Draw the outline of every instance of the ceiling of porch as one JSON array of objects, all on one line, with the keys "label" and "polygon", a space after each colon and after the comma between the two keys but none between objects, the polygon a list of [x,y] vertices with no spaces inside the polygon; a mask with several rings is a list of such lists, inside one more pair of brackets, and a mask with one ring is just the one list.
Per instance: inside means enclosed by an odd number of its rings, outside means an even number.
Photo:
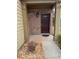
[{"label": "ceiling of porch", "polygon": [[50,3],[44,3],[36,4],[38,3],[34,4],[27,4],[27,8],[30,9],[41,9],[39,8],[44,9],[51,9],[55,3],[54,4]]},{"label": "ceiling of porch", "polygon": [[59,0],[20,0],[27,4],[27,7],[28,9],[33,8],[31,9],[40,8],[48,8],[48,9],[53,7],[53,6],[56,2],[57,1],[61,1]]}]

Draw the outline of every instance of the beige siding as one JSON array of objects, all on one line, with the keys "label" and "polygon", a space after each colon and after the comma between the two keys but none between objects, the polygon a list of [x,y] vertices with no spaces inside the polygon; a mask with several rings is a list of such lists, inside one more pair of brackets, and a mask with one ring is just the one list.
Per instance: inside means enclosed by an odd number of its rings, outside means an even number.
[{"label": "beige siding", "polygon": [[23,22],[23,18],[22,9],[22,5],[20,1],[18,0],[17,3],[17,49],[19,49],[22,45],[24,42],[24,33]]}]

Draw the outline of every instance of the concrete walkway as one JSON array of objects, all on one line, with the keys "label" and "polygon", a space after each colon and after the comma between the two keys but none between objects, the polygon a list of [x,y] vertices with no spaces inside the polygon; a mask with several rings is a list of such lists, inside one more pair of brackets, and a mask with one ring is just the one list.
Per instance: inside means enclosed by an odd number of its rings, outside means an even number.
[{"label": "concrete walkway", "polygon": [[[53,36],[51,35],[47,37],[45,37],[41,35],[33,35],[29,38],[32,40],[37,39],[38,42],[40,42],[41,39],[43,47],[44,59],[61,59],[61,52],[59,48],[58,46],[57,48],[57,46],[53,40]],[[39,38],[40,40],[38,40]]]},{"label": "concrete walkway", "polygon": [[47,37],[43,37],[43,42],[42,40],[44,54],[44,58],[47,59],[61,59],[61,52],[59,48],[60,47],[56,47],[58,46],[54,43],[53,38],[53,36],[51,35]]}]

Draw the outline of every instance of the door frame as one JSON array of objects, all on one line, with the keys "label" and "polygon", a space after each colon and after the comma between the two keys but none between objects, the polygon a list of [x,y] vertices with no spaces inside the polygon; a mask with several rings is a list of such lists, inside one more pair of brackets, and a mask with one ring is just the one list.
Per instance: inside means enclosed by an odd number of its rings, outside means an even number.
[{"label": "door frame", "polygon": [[51,31],[50,32],[51,26],[51,13],[42,13],[41,14],[42,17],[42,14],[49,14],[50,15],[49,18],[50,18],[49,23],[49,33],[42,33],[41,31],[41,34],[49,35]]}]

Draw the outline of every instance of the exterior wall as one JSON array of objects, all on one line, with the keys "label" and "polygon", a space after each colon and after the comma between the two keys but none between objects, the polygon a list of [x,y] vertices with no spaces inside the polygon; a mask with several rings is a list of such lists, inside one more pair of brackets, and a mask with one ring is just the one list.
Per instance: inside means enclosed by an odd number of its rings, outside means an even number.
[{"label": "exterior wall", "polygon": [[54,12],[52,8],[51,12],[51,16],[50,27],[50,34],[53,35],[54,33],[54,27],[53,22]]},{"label": "exterior wall", "polygon": [[17,1],[17,51],[19,49],[24,42],[24,31],[23,20],[22,7],[21,8],[22,5],[20,1],[18,0]]},{"label": "exterior wall", "polygon": [[24,2],[22,5],[23,10],[23,14],[24,26],[24,36],[26,42],[29,38],[29,28],[28,19],[27,10],[27,6]]},{"label": "exterior wall", "polygon": [[61,32],[61,8],[60,4],[57,4],[56,11],[56,25],[55,29],[56,27],[55,32],[55,36],[59,35]]},{"label": "exterior wall", "polygon": [[40,19],[40,14],[37,18],[35,14],[37,12],[32,12],[28,14],[29,21],[29,25],[30,29],[28,30],[30,30],[30,34],[40,34],[41,30],[40,31],[41,25],[40,24],[41,20]]},{"label": "exterior wall", "polygon": [[[35,34],[33,35],[40,34],[41,34],[41,13],[50,13],[52,12],[48,9],[32,9],[28,12],[28,16],[29,26],[30,34]],[[38,11],[39,13],[39,15],[37,17],[36,14]]]}]

